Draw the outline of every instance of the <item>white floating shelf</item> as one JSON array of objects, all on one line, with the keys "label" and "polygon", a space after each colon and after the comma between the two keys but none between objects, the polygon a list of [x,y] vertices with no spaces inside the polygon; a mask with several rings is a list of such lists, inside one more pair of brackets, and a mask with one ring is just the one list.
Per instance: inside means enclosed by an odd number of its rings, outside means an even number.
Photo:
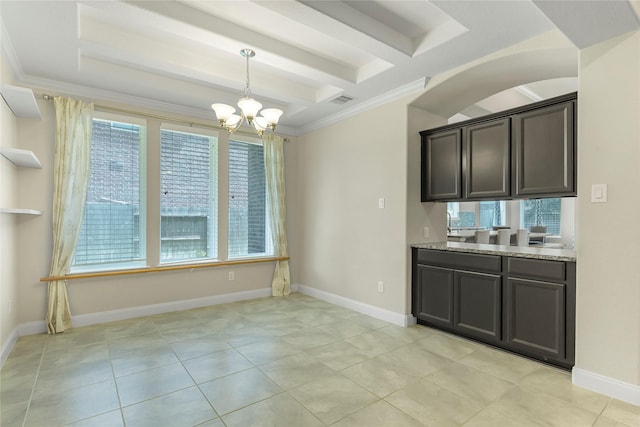
[{"label": "white floating shelf", "polygon": [[41,114],[36,100],[32,90],[28,88],[10,85],[2,85],[0,89],[2,96],[11,110],[17,118],[24,118],[41,119]]},{"label": "white floating shelf", "polygon": [[4,208],[0,208],[0,213],[11,214],[16,214],[37,215],[42,215],[42,212],[37,210],[29,209]]},{"label": "white floating shelf", "polygon": [[6,158],[12,162],[17,166],[33,168],[42,168],[41,163],[37,157],[32,151],[28,150],[13,148],[0,148],[0,153]]}]

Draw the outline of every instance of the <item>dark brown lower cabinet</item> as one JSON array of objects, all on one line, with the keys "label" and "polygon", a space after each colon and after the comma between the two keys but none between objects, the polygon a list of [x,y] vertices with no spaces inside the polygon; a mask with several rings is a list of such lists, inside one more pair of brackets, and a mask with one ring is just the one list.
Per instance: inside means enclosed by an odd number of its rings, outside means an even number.
[{"label": "dark brown lower cabinet", "polygon": [[502,336],[501,331],[501,322],[502,283],[501,276],[497,275],[460,271],[455,271],[454,278],[454,328],[469,335],[493,342],[499,342]]},{"label": "dark brown lower cabinet", "polygon": [[452,269],[419,265],[417,268],[417,298],[419,302],[416,317],[444,326],[451,326],[453,321],[452,305],[453,295],[453,281],[454,273]]},{"label": "dark brown lower cabinet", "polygon": [[514,278],[509,278],[507,282],[507,338],[509,345],[514,348],[558,359],[565,359],[566,302],[565,295],[566,287],[565,283],[553,283]]},{"label": "dark brown lower cabinet", "polygon": [[412,312],[420,324],[438,328],[565,368],[572,368],[575,357],[575,262],[533,259],[527,258],[453,252],[413,248],[412,287]]}]

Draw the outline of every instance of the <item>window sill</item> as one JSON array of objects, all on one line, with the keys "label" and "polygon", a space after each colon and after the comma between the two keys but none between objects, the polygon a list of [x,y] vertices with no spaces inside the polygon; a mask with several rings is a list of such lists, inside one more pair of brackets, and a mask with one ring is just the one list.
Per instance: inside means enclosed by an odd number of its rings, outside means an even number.
[{"label": "window sill", "polygon": [[66,280],[125,275],[148,273],[153,273],[167,271],[173,271],[200,268],[220,267],[224,266],[250,264],[279,261],[285,260],[289,260],[289,257],[266,257],[262,258],[256,258],[234,259],[226,261],[222,261],[182,264],[176,265],[165,265],[157,267],[149,267],[134,269],[113,270],[88,273],[76,273],[55,277],[48,277],[40,278],[40,282],[48,282],[60,280]]}]

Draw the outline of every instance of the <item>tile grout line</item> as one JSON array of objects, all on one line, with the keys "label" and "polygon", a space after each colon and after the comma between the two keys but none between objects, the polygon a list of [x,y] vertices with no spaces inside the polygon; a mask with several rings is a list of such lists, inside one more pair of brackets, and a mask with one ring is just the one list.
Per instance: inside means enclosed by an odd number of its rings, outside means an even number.
[{"label": "tile grout line", "polygon": [[22,427],[25,427],[32,401],[35,390],[36,385],[38,380],[41,368],[45,355],[48,343],[45,341],[40,358],[40,362],[39,362],[34,381],[32,386],[31,391],[22,424]]},{"label": "tile grout line", "polygon": [[108,357],[115,388],[119,406],[120,415],[122,422],[122,426],[126,427],[126,421],[124,415],[122,404],[122,400],[120,396],[120,393],[117,380],[116,379],[115,371],[114,367],[111,353],[110,340],[106,330],[105,331],[105,341],[107,348],[107,353]]},{"label": "tile grout line", "polygon": [[[176,352],[175,348],[167,341],[167,337],[162,333],[162,329],[152,319],[152,322],[157,331],[171,349],[174,355],[184,370],[200,393],[209,405],[213,411],[217,418],[213,418],[220,420],[223,424],[226,427],[226,423],[223,421],[221,416],[207,397],[203,391],[200,386],[191,373],[184,364],[184,362],[179,356]],[[207,420],[200,424],[204,424],[212,420]],[[173,391],[162,396],[168,395],[178,390]]]}]

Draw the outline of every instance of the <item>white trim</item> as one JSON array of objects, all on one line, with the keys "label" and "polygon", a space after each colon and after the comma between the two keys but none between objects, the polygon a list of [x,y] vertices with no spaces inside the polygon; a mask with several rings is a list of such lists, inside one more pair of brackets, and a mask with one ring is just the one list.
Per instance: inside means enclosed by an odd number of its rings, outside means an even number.
[{"label": "white trim", "polygon": [[[79,327],[158,314],[222,304],[271,296],[271,287],[246,291],[171,302],[165,303],[141,306],[115,310],[72,316],[72,323],[74,327]],[[20,324],[18,327],[18,336],[31,335],[41,333],[45,333],[47,330],[45,321],[37,321]]]},{"label": "white trim", "polygon": [[367,304],[331,293],[323,291],[307,286],[297,284],[292,286],[292,290],[294,289],[300,292],[316,298],[322,300],[356,311],[393,324],[404,327],[414,324],[415,320],[411,314],[407,315],[391,311]]},{"label": "white trim", "polygon": [[0,368],[3,366],[10,353],[13,349],[17,341],[18,337],[18,329],[16,326],[10,334],[8,339],[2,348],[0,355]]},{"label": "white trim", "polygon": [[19,324],[17,330],[18,328],[18,336],[22,336],[38,334],[45,333],[47,332],[47,328],[46,324],[44,320],[40,321],[35,321],[24,323]]},{"label": "white trim", "polygon": [[[191,107],[172,104],[131,95],[64,82],[26,75],[23,71],[18,72],[14,70],[17,82],[35,88],[62,93],[68,96],[73,96],[90,100],[99,100],[125,104],[131,107],[145,108],[158,111],[211,121],[211,111]],[[280,125],[277,129],[279,134],[298,136],[320,129],[348,118],[391,102],[406,96],[419,93],[424,90],[430,77],[424,77],[399,88],[394,89],[378,96],[301,127],[296,128]],[[144,112],[138,113],[144,117]]]},{"label": "white trim", "polygon": [[[69,83],[26,75],[22,72],[15,72],[16,76],[16,82],[33,88],[37,88],[43,91],[48,91],[57,92],[48,94],[54,96],[60,93],[66,96],[72,96],[82,98],[92,102],[111,102],[124,104],[131,107],[144,108],[167,113],[180,115],[186,117],[202,119],[213,123],[211,110],[204,110],[187,106],[183,106],[126,94]],[[300,134],[296,129],[281,125],[278,125],[278,134],[283,134],[297,136]],[[144,117],[146,113],[141,110],[138,114]]]},{"label": "white trim", "polygon": [[16,77],[24,75],[24,71],[16,53],[14,46],[6,29],[6,26],[2,18],[0,18],[0,36],[1,48],[4,53],[3,57],[9,65]]},{"label": "white trim", "polygon": [[227,303],[270,296],[271,294],[271,288],[262,288],[260,289],[212,296],[186,300],[121,309],[109,311],[72,316],[73,326],[78,327],[127,319],[171,312]]},{"label": "white trim", "polygon": [[631,384],[578,368],[574,367],[572,371],[572,381],[574,385],[585,388],[598,393],[603,394],[634,405],[640,405],[640,385]]}]

